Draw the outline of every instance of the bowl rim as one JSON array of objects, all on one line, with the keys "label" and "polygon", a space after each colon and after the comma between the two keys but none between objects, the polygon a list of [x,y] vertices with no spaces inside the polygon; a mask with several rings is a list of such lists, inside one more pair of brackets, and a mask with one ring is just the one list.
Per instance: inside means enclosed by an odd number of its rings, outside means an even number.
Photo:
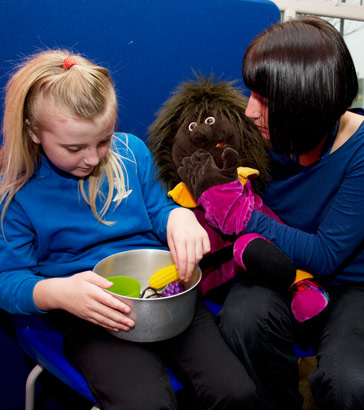
[{"label": "bowl rim", "polygon": [[[167,297],[149,298],[150,299],[142,298],[137,298],[128,296],[120,295],[116,293],[112,292],[107,289],[103,289],[110,294],[122,298],[129,299],[134,301],[138,301],[145,302],[153,301],[153,303],[159,302],[163,302],[163,300],[170,300],[173,298],[183,295],[188,292],[192,291],[194,288],[198,286],[202,279],[202,272],[199,264],[196,264],[196,269],[197,267],[199,273],[199,277],[195,284],[188,289],[175,295],[165,296]],[[162,249],[148,248],[140,248],[118,252],[108,256],[102,259],[94,266],[93,270],[102,262],[106,261],[108,259],[120,254],[133,253],[138,253],[142,251],[154,251],[160,253],[165,253],[172,254],[169,250]],[[101,276],[99,273],[95,272],[96,273]]]}]

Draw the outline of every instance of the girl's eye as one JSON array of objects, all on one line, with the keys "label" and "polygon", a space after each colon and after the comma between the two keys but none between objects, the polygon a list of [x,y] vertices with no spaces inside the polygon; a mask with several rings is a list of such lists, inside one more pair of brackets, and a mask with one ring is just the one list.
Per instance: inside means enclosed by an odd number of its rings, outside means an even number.
[{"label": "girl's eye", "polygon": [[79,152],[80,150],[80,148],[74,147],[66,147],[67,151],[73,153]]},{"label": "girl's eye", "polygon": [[193,122],[189,124],[188,129],[190,131],[191,131],[197,127],[197,123],[195,122]]},{"label": "girl's eye", "polygon": [[213,125],[215,122],[215,118],[213,117],[207,117],[205,120],[205,124],[209,125]]},{"label": "girl's eye", "polygon": [[107,138],[109,139],[100,142],[99,144],[102,145],[106,145],[110,143],[111,139],[112,138]]}]

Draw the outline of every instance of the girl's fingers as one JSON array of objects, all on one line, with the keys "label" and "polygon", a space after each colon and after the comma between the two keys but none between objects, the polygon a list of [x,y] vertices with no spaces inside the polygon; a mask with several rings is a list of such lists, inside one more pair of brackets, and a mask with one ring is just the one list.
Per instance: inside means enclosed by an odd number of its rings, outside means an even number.
[{"label": "girl's fingers", "polygon": [[179,272],[179,276],[181,280],[185,280],[185,278],[187,271],[187,256],[188,252],[187,249],[187,245],[183,240],[182,242],[178,244],[177,257],[178,268]]},{"label": "girl's fingers", "polygon": [[[105,327],[112,328],[117,328],[125,330],[128,330],[135,325],[134,322],[127,314],[123,313],[126,309],[130,314],[130,308],[126,305],[113,296],[108,294],[103,291],[106,294],[107,298],[101,298],[101,300],[95,299],[91,306],[90,315],[90,319],[92,319],[100,324]],[[119,309],[121,305],[122,309]]]},{"label": "girl's fingers", "polygon": [[210,252],[211,248],[211,246],[209,238],[207,234],[208,233],[206,233],[203,238],[202,243],[203,244],[202,249],[202,255],[200,260],[202,259],[203,255],[205,255]]},{"label": "girl's fingers", "polygon": [[187,281],[190,279],[194,268],[197,262],[197,254],[201,253],[201,246],[200,242],[195,243],[189,242],[187,242],[187,246],[186,265],[186,271],[184,280]]},{"label": "girl's fingers", "polygon": [[134,322],[126,317],[122,318],[118,317],[108,317],[107,315],[113,316],[112,314],[108,313],[103,314],[98,312],[94,312],[92,316],[89,319],[89,321],[106,328],[110,330],[119,331],[119,330],[128,331],[134,326]]},{"label": "girl's fingers", "polygon": [[176,269],[179,269],[178,262],[178,257],[172,234],[170,232],[167,236],[168,246],[171,253],[171,255],[176,266]]}]

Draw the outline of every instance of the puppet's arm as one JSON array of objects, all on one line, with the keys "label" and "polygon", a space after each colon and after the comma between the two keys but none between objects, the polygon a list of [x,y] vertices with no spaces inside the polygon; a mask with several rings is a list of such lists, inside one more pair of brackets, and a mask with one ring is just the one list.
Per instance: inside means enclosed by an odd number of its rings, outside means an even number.
[{"label": "puppet's arm", "polygon": [[243,233],[254,209],[261,210],[262,204],[260,197],[254,194],[251,189],[250,181],[247,181],[245,185],[241,184],[238,178],[237,169],[239,165],[239,154],[232,148],[228,147],[218,152],[221,156],[222,168],[217,166],[214,158],[211,153],[201,150],[196,151],[191,157],[183,158],[182,165],[178,170],[178,174],[187,185],[194,198],[204,209],[206,218],[210,225],[218,229],[224,234],[233,235]]}]

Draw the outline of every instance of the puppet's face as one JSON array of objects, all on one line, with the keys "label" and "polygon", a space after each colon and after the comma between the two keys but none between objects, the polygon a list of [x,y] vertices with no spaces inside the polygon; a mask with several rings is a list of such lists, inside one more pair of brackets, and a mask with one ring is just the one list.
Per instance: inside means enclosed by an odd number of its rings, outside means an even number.
[{"label": "puppet's face", "polygon": [[212,153],[215,159],[221,157],[222,150],[229,146],[239,151],[241,144],[240,140],[234,128],[228,118],[224,116],[215,116],[207,114],[202,116],[200,121],[197,120],[197,115],[188,117],[178,130],[173,144],[172,151],[173,162],[177,169],[181,165],[183,158],[191,156],[196,151],[202,149]]}]

